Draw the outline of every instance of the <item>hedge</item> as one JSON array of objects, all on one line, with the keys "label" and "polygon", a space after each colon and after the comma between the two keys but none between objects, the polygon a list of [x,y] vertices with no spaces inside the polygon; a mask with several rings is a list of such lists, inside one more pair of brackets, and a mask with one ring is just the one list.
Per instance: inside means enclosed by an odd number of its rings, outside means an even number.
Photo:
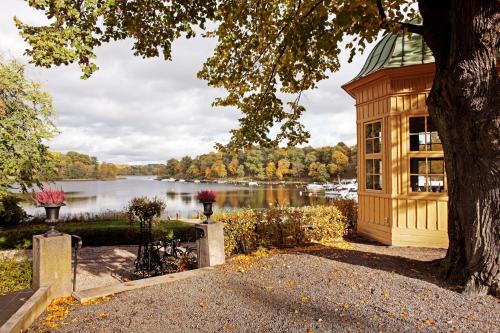
[{"label": "hedge", "polygon": [[289,208],[283,207],[260,210],[245,209],[214,214],[214,220],[225,223],[224,234],[226,256],[238,253],[247,253],[259,247],[271,247],[292,246],[314,241],[331,241],[341,239],[347,232],[350,223],[336,206],[310,206],[299,208]]},{"label": "hedge", "polygon": [[[137,244],[139,237],[139,227],[138,223],[129,224],[129,222],[124,220],[114,220],[110,221],[84,222],[62,222],[56,229],[60,231],[69,234],[74,234],[82,237],[84,246],[102,246],[133,245]],[[0,249],[30,248],[32,244],[32,236],[38,234],[42,234],[47,230],[47,226],[43,224],[28,224],[15,227],[10,227],[0,228]],[[153,239],[158,239],[165,236],[179,238],[186,240],[189,238],[191,224],[179,221],[158,221],[154,223],[153,234]]]}]

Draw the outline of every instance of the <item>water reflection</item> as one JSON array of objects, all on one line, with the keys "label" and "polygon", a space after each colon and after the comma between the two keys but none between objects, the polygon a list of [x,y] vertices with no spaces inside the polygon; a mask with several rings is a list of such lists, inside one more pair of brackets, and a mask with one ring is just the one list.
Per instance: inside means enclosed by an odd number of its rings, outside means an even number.
[{"label": "water reflection", "polygon": [[[178,214],[184,218],[197,216],[202,210],[202,206],[198,203],[196,196],[198,191],[206,189],[214,190],[217,194],[216,202],[214,206],[215,210],[228,210],[240,208],[266,208],[272,206],[283,206],[300,207],[306,205],[321,205],[327,203],[328,199],[321,195],[317,196],[300,196],[300,189],[294,186],[287,186],[283,185],[251,187],[220,184],[173,183],[156,181],[148,177],[141,177],[137,176],[113,181],[77,181],[57,182],[48,186],[62,188],[66,193],[67,205],[61,209],[61,215],[70,215],[86,213],[94,213],[123,210],[131,199],[137,196],[156,197],[164,199],[167,205],[167,214],[171,216]],[[44,210],[34,207],[29,200],[22,204],[29,214],[41,214]]]}]

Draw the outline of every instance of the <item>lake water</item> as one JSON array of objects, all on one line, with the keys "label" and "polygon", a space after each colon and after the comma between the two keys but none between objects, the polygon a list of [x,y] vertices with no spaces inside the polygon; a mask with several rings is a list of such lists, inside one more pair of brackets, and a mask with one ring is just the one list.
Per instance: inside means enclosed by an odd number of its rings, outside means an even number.
[{"label": "lake water", "polygon": [[[214,210],[229,210],[241,208],[266,208],[272,205],[298,207],[309,205],[325,204],[328,200],[323,195],[311,196],[301,195],[302,189],[292,185],[263,185],[256,187],[250,187],[242,185],[166,182],[161,182],[145,176],[135,176],[113,181],[63,181],[45,185],[54,188],[65,190],[67,205],[61,208],[61,215],[76,215],[88,213],[92,214],[110,211],[123,211],[132,198],[140,196],[162,198],[166,203],[168,216],[175,217],[177,213],[181,218],[194,218],[203,210],[202,206],[196,199],[197,192],[203,190],[214,190],[217,194]],[[29,214],[44,214],[44,209],[33,206],[31,202],[24,202],[23,206]]]}]

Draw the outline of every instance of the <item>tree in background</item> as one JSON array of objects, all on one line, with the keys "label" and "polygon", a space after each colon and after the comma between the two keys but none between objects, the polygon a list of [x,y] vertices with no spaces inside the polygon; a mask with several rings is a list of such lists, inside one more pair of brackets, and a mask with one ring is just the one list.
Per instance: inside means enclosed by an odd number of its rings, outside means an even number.
[{"label": "tree in background", "polygon": [[180,169],[180,164],[178,160],[172,158],[168,160],[166,165],[165,172],[166,176],[169,177],[173,177],[177,175],[181,168]]},{"label": "tree in background", "polygon": [[43,90],[40,84],[25,77],[26,66],[15,61],[6,61],[0,58],[0,197],[4,197],[12,186],[18,184],[24,192],[34,185],[41,185],[41,181],[50,176],[54,170],[54,164],[45,142],[54,136],[56,129],[50,118],[54,112],[51,96]]},{"label": "tree in background", "polygon": [[103,163],[99,164],[98,169],[97,178],[103,180],[116,179],[119,170],[117,166],[111,163]]},{"label": "tree in background", "polygon": [[225,178],[227,175],[227,171],[223,161],[221,158],[218,158],[214,163],[211,168],[211,175],[215,178]]},{"label": "tree in background", "polygon": [[290,164],[290,162],[286,159],[283,158],[278,161],[278,166],[276,170],[276,177],[280,180],[281,180],[287,175],[290,173],[290,168],[289,170]]},{"label": "tree in background", "polygon": [[327,181],[330,177],[330,176],[325,165],[325,164],[318,162],[314,162],[309,165],[308,171],[309,169],[308,175],[315,181],[323,183],[327,182]]},{"label": "tree in background", "polygon": [[274,161],[269,161],[266,166],[265,170],[266,178],[269,180],[273,180],[275,176],[276,171],[276,167]]},{"label": "tree in background", "polygon": [[181,159],[180,164],[180,172],[185,175],[188,169],[191,165],[193,161],[191,157],[189,156],[185,156]]},{"label": "tree in background", "polygon": [[245,165],[246,169],[251,177],[256,177],[256,178],[261,180],[265,179],[265,173],[263,165],[264,160],[262,154],[261,150],[257,149],[252,149],[247,153],[246,158]]},{"label": "tree in background", "polygon": [[230,176],[238,176],[239,162],[237,157],[235,156],[233,156],[230,163],[229,162],[228,169],[227,167]]},{"label": "tree in background", "polygon": [[344,173],[346,171],[348,164],[349,160],[347,155],[341,150],[334,150],[331,154],[331,163],[328,164],[328,170],[331,176],[334,177],[340,177],[340,174]]}]

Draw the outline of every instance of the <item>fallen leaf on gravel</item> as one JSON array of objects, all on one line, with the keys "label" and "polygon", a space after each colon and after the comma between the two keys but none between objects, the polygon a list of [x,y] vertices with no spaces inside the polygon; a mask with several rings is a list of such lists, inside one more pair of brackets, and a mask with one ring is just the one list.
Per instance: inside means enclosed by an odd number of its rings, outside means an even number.
[{"label": "fallen leaf on gravel", "polygon": [[223,325],[224,329],[229,330],[234,330],[235,328],[235,326],[234,325],[229,323],[226,323]]},{"label": "fallen leaf on gravel", "polygon": [[69,311],[69,307],[75,303],[75,300],[71,297],[66,297],[58,298],[52,301],[50,305],[46,309],[47,315],[44,320],[44,324],[45,326],[53,329],[57,329],[58,325],[57,323],[65,319]]},{"label": "fallen leaf on gravel", "polygon": [[306,303],[310,301],[310,296],[304,295],[306,296],[302,296],[301,298],[301,302],[303,303]]},{"label": "fallen leaf on gravel", "polygon": [[390,294],[389,291],[385,290],[383,293],[384,298],[385,297],[389,297]]},{"label": "fallen leaf on gravel", "polygon": [[105,297],[102,297],[91,299],[87,301],[82,302],[82,305],[89,305],[100,304],[104,302],[108,301],[112,298],[108,296],[103,296]]},{"label": "fallen leaf on gravel", "polygon": [[430,319],[427,319],[423,322],[429,326],[434,326],[434,321]]},{"label": "fallen leaf on gravel", "polygon": [[104,312],[100,312],[99,314],[98,312],[98,317],[102,318],[106,317],[106,314]]},{"label": "fallen leaf on gravel", "polygon": [[309,328],[308,328],[306,332],[309,333],[313,333],[314,332],[313,329]]}]

